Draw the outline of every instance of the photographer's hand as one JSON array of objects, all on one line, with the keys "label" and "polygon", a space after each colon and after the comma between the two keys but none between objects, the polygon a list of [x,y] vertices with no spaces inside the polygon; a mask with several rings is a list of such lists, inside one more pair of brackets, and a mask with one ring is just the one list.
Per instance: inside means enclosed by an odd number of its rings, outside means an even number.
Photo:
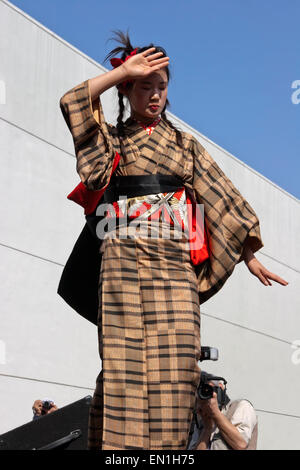
[{"label": "photographer's hand", "polygon": [[199,411],[201,415],[201,419],[203,420],[204,428],[201,434],[197,449],[198,450],[205,450],[209,447],[211,433],[213,432],[214,426],[211,426],[211,423],[216,426],[217,426],[225,441],[233,450],[244,450],[247,448],[247,444],[236,427],[229,421],[223,413],[219,410],[217,398],[217,394],[214,392],[212,398],[207,400],[199,400]]},{"label": "photographer's hand", "polygon": [[39,416],[40,416],[42,412],[43,404],[41,400],[35,400],[34,405],[33,403],[32,409],[34,413],[34,415]]},{"label": "photographer's hand", "polygon": [[53,403],[51,403],[51,408],[47,411],[46,415],[47,414],[51,413],[57,410],[59,408]]},{"label": "photographer's hand", "polygon": [[218,409],[218,404],[216,398],[216,393],[212,399],[208,400],[198,400],[198,412],[201,418],[203,424],[203,428],[197,445],[196,450],[206,450],[209,448],[211,435],[215,427],[215,423],[213,418],[213,414],[212,410],[215,410],[216,405]]},{"label": "photographer's hand", "polygon": [[205,400],[199,400],[199,410],[201,414],[201,418],[205,417],[209,418],[214,424],[215,418],[220,412],[217,399],[217,395],[214,391],[213,393],[213,397],[209,399]]},{"label": "photographer's hand", "polygon": [[247,443],[243,438],[238,430],[219,409],[217,399],[217,395],[214,391],[213,398],[205,401],[207,402],[204,406],[210,413],[211,418],[215,424],[217,426],[225,441],[233,450],[245,450],[247,447]]}]

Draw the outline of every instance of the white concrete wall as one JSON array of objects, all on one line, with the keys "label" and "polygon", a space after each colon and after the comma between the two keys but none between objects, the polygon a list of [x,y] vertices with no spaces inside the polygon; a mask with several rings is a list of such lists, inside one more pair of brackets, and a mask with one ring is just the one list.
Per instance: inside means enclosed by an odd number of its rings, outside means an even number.
[{"label": "white concrete wall", "polygon": [[[0,186],[0,249],[1,257],[0,274],[1,304],[0,345],[0,434],[31,420],[31,405],[36,398],[52,397],[60,407],[92,393],[96,377],[101,368],[98,352],[96,327],[79,317],[56,293],[63,266],[84,223],[82,209],[65,198],[80,180],[76,172],[72,139],[59,109],[59,98],[71,87],[104,71],[101,66],[6,1],[0,0],[0,151],[2,176]],[[203,369],[225,376],[228,381],[228,393],[232,398],[245,397],[252,401],[259,417],[259,449],[300,449],[299,435],[300,427],[299,378],[300,366],[291,356],[298,353],[292,346],[293,341],[300,340],[299,270],[300,233],[299,200],[292,196],[175,117],[171,116],[177,124],[197,137],[253,207],[259,216],[264,247],[256,256],[267,268],[289,281],[289,286],[283,287],[275,283],[270,287],[265,287],[249,273],[244,263],[237,266],[233,274],[219,293],[202,306],[202,344],[219,347],[220,357],[218,363],[202,363]],[[114,121],[117,107],[114,92],[106,92],[102,98],[107,121]]]}]

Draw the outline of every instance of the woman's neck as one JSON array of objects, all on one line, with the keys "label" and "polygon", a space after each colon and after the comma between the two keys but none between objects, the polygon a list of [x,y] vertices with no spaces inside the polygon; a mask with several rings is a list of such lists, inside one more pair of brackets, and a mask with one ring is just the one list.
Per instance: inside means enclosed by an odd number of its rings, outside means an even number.
[{"label": "woman's neck", "polygon": [[148,127],[155,123],[161,119],[161,115],[159,115],[153,118],[149,118],[142,116],[140,116],[133,114],[131,115],[131,119],[132,119],[145,126]]}]

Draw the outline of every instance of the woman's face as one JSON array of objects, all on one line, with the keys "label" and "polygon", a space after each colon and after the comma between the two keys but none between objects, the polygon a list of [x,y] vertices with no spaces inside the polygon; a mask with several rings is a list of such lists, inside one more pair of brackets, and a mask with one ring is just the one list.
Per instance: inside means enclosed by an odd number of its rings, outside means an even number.
[{"label": "woman's face", "polygon": [[164,108],[166,103],[168,88],[168,77],[165,69],[163,69],[152,73],[152,74],[147,77],[135,80],[131,88],[125,92],[130,102],[131,110],[131,116],[136,119],[148,123],[153,122],[160,114]]}]

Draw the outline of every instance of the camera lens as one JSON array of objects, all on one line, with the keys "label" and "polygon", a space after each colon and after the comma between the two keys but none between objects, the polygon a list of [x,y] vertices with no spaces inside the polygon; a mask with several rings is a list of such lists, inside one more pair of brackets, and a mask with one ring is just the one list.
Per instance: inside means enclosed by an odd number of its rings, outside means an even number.
[{"label": "camera lens", "polygon": [[212,398],[213,394],[213,387],[210,385],[206,383],[202,383],[204,384],[200,384],[200,386],[198,390],[198,394],[200,399],[207,399]]}]

